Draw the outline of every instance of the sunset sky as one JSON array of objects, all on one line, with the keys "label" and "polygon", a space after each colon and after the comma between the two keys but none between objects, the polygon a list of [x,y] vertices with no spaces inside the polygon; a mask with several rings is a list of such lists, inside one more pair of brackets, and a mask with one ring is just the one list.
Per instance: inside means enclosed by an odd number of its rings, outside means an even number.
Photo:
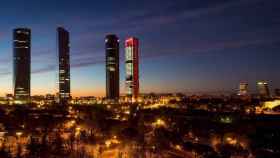
[{"label": "sunset sky", "polygon": [[58,61],[56,49],[56,27],[62,26],[70,32],[71,52],[71,90],[73,96],[86,96],[93,95],[102,97],[105,93],[105,60],[104,39],[106,34],[113,33],[119,37],[121,42],[120,53],[120,71],[121,93],[124,93],[124,41],[126,37],[134,36],[140,39],[140,92],[214,92],[218,91],[231,92],[237,89],[239,81],[248,81],[251,92],[255,92],[257,80],[267,80],[271,89],[280,88],[280,4],[279,0],[150,0],[105,0],[101,1],[83,0],[10,0],[1,2],[0,9],[0,97],[12,91],[12,74],[13,70],[12,53],[12,29],[19,27],[29,27],[32,31],[32,59],[31,91],[32,95],[39,94],[53,93],[57,92],[58,68]]}]

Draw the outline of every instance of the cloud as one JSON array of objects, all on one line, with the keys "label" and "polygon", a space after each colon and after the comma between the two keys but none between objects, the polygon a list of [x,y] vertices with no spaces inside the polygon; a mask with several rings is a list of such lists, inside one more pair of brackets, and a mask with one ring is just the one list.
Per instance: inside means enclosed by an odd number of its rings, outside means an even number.
[{"label": "cloud", "polygon": [[205,54],[207,53],[209,56],[209,52],[225,50],[236,49],[242,48],[246,47],[257,46],[257,47],[269,44],[274,44],[278,42],[280,42],[280,38],[276,39],[243,39],[228,41],[218,41],[212,42],[206,41],[202,42],[192,43],[189,44],[183,48],[177,48],[164,50],[158,51],[151,51],[156,53],[148,53],[142,54],[142,56],[141,57],[145,59],[145,58],[149,59],[154,57],[169,56],[179,55],[188,54],[200,54],[204,53]]},{"label": "cloud", "polygon": [[0,63],[2,64],[6,64],[11,62],[9,59],[5,58],[6,59],[0,59]]},{"label": "cloud", "polygon": [[[105,63],[105,60],[103,60],[96,58],[82,58],[78,59],[74,59],[72,64],[71,62],[71,69],[79,68],[84,67],[92,66],[93,65]],[[32,74],[39,74],[46,73],[58,70],[58,66],[54,64],[55,65],[48,65],[44,67],[44,66],[40,68],[36,68],[31,71]],[[12,75],[12,72],[4,70],[1,70],[0,75],[0,77],[5,77],[9,75]]]},{"label": "cloud", "polygon": [[[71,62],[70,65],[70,69],[72,69],[84,67],[93,66],[93,65],[105,63],[105,61],[97,58],[93,59],[94,58],[81,58],[79,59],[74,59],[72,64]],[[58,66],[54,65],[49,65],[47,66],[42,68],[36,69],[35,68],[32,72],[32,74],[39,74],[55,71],[58,69]]]},{"label": "cloud", "polygon": [[85,59],[87,60],[83,60],[75,61],[71,66],[71,68],[77,68],[86,67],[98,64],[104,64],[105,62],[105,60],[99,59],[91,60],[93,59]]},{"label": "cloud", "polygon": [[[241,40],[231,41],[209,42],[206,41],[204,42],[190,44],[191,46],[181,50],[176,48],[175,49],[163,50],[159,51],[156,53],[144,53],[140,52],[141,54],[140,53],[142,59],[150,59],[155,57],[170,56],[186,54],[195,54],[200,53],[198,54],[214,51],[218,51],[228,49],[236,49],[244,47],[253,46],[257,46],[274,43],[280,41],[280,39],[269,40],[263,39],[253,39],[251,40]],[[81,53],[81,55],[76,55],[72,61],[71,65],[71,69],[86,67],[87,67],[100,64],[104,64],[105,67],[105,59],[102,58],[104,57],[94,57],[92,54],[88,53]],[[59,68],[55,65],[47,65],[47,66],[40,68],[32,70],[32,74],[40,74],[55,71]],[[0,77],[11,75],[11,71],[5,71],[0,73]],[[120,61],[124,60],[122,56],[120,56]]]},{"label": "cloud", "polygon": [[32,72],[32,74],[39,74],[48,72],[53,71],[57,68],[56,67],[55,65],[49,65],[47,66],[42,68],[36,69],[35,68]]},{"label": "cloud", "polygon": [[[77,68],[95,65],[104,63],[104,56],[96,58],[99,53],[101,46],[93,43],[103,43],[104,34],[110,29],[119,34],[126,34],[128,33],[146,30],[153,30],[155,26],[162,26],[175,23],[189,19],[199,18],[203,16],[215,13],[220,13],[229,8],[256,3],[262,0],[239,0],[237,1],[228,1],[226,2],[199,8],[190,8],[182,10],[175,10],[169,13],[170,6],[166,6],[156,10],[131,10],[121,14],[117,19],[115,15],[108,18],[100,18],[93,20],[92,17],[86,17],[74,16],[65,20],[64,24],[74,29],[73,21],[83,27],[75,28],[72,38],[71,43],[75,46],[74,51],[71,51],[71,57],[72,59],[71,68]],[[156,49],[152,44],[153,49],[142,49],[145,51],[140,53],[144,59],[146,58],[179,54],[178,52],[189,53],[197,53],[228,49],[232,49],[244,47],[252,45],[259,45],[266,44],[274,41],[254,40],[237,40],[233,41],[211,42],[206,41],[202,42],[198,42],[191,44],[185,48],[161,48]],[[38,74],[57,70],[56,62],[59,61],[56,59],[55,50],[47,49],[40,50],[40,48],[36,48],[36,50],[32,51],[32,62],[39,63],[48,62],[48,64],[44,67],[32,70],[32,74]],[[42,31],[42,25],[45,30],[49,30],[48,25],[43,24],[34,24],[35,29]],[[0,73],[0,76],[11,75],[9,71]],[[6,63],[10,62],[9,59],[1,59],[1,62]],[[52,24],[54,26],[57,22],[55,19]],[[95,29],[98,31],[91,31]],[[157,52],[155,53],[149,53],[151,52]]]},{"label": "cloud", "polygon": [[11,74],[11,72],[9,71],[3,71],[5,72],[0,72],[0,77],[4,77]]},{"label": "cloud", "polygon": [[210,15],[211,14],[215,14],[219,13],[219,14],[228,9],[236,7],[259,3],[257,2],[262,1],[264,0],[237,0],[235,1],[229,1],[209,6],[197,8],[179,9],[178,10],[170,11],[170,7],[162,8],[164,9],[156,11],[150,12],[145,12],[141,15],[140,13],[138,16],[133,16],[121,19],[118,19],[118,21],[115,21],[114,26],[125,29],[131,29],[134,31],[148,30],[153,30],[155,26],[159,26],[162,27],[167,25],[181,22],[187,20],[195,19]]}]

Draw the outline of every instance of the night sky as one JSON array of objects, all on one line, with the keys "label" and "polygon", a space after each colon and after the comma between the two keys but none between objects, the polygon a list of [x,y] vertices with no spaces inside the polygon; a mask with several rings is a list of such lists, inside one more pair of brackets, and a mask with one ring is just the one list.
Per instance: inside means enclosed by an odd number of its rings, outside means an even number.
[{"label": "night sky", "polygon": [[103,96],[105,92],[105,61],[104,38],[107,33],[115,33],[121,40],[120,56],[121,60],[120,71],[121,93],[124,93],[124,39],[130,36],[134,36],[140,39],[140,92],[202,92],[206,93],[223,92],[231,92],[236,90],[240,81],[248,81],[251,92],[256,90],[256,80],[267,80],[271,89],[280,88],[280,0],[118,0],[105,0],[101,1],[87,0],[7,0],[1,1],[0,10],[0,95],[2,96],[8,93],[12,93],[12,30],[17,27],[28,27],[32,29],[32,77],[31,86],[33,95],[38,94],[55,93],[57,89],[58,71],[58,62],[56,48],[56,27],[62,26],[70,31],[71,45],[71,89],[74,96],[88,95]]}]

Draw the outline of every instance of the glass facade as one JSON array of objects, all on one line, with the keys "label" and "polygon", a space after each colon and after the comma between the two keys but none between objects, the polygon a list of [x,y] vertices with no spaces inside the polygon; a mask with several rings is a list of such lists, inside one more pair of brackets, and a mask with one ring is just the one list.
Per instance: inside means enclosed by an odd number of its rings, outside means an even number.
[{"label": "glass facade", "polygon": [[13,76],[13,80],[14,94],[16,103],[26,103],[30,101],[30,79],[31,59],[31,30],[27,28],[18,28],[13,31],[13,65],[14,63],[13,69],[14,67]]},{"label": "glass facade", "polygon": [[139,92],[139,40],[136,38],[130,38],[126,40],[125,45],[125,58],[126,76],[126,94],[131,97],[135,100],[138,98]]},{"label": "glass facade", "polygon": [[268,84],[266,81],[259,81],[257,84],[257,86],[259,93],[260,98],[270,98],[270,94]]},{"label": "glass facade", "polygon": [[71,95],[70,92],[70,51],[69,36],[69,32],[67,31],[63,28],[59,27],[57,30],[57,42],[58,46],[59,64],[59,95],[60,103],[67,103]]},{"label": "glass facade", "polygon": [[105,41],[106,60],[106,95],[107,99],[118,100],[119,96],[119,40],[117,36],[115,35],[107,35]]}]

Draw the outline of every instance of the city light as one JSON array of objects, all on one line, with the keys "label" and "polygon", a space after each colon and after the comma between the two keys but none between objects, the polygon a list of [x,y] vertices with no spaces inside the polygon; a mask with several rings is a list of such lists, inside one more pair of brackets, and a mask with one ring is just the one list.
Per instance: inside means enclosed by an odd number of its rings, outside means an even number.
[{"label": "city light", "polygon": [[166,125],[165,121],[159,118],[153,123],[153,126],[158,127],[166,127]]},{"label": "city light", "polygon": [[171,1],[151,1],[147,0],[137,1],[88,1],[62,0],[38,1],[34,0],[24,1],[2,1],[0,8],[1,15],[0,32],[0,158],[212,158],[280,158],[280,74],[277,70],[280,66],[279,40],[280,34],[280,1],[254,0],[232,0],[224,1],[220,0],[202,1],[189,0]]},{"label": "city light", "polygon": [[16,136],[19,137],[21,137],[23,133],[21,132],[16,132]]}]

